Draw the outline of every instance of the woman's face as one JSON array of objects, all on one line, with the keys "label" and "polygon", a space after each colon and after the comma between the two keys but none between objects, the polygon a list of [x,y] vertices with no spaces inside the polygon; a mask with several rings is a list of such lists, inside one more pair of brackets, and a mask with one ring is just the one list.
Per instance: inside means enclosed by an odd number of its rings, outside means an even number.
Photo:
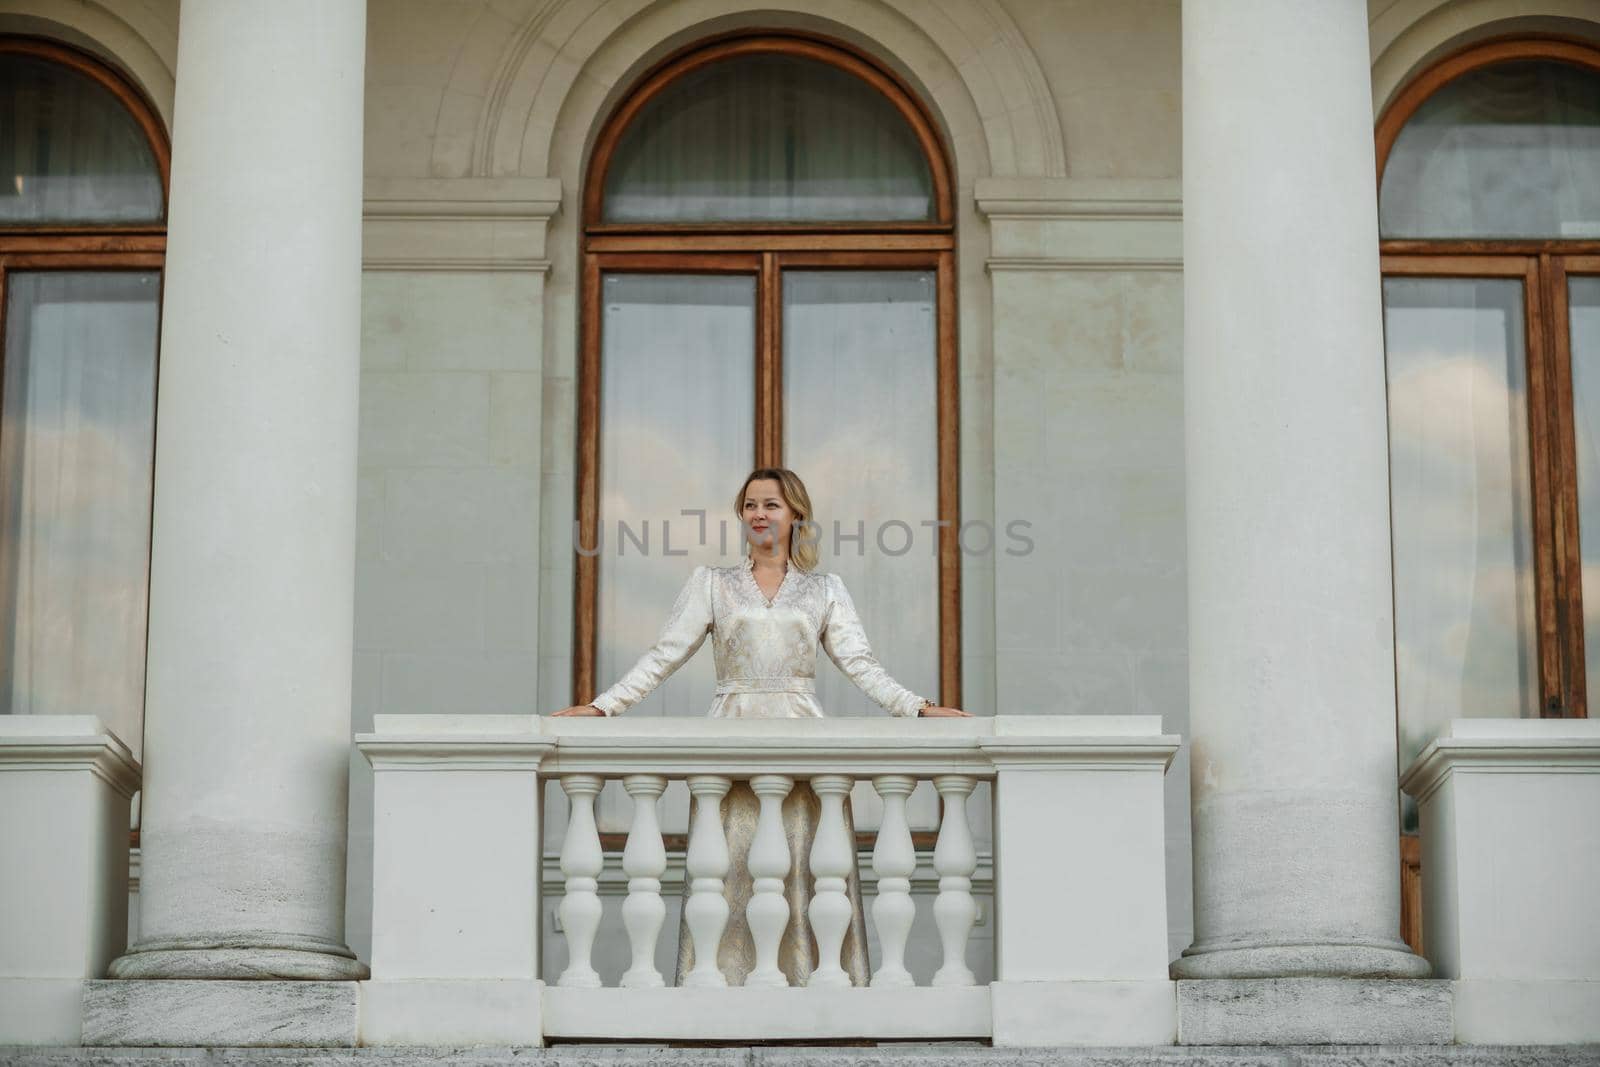
[{"label": "woman's face", "polygon": [[741,511],[741,518],[747,538],[758,549],[775,549],[781,552],[787,552],[794,513],[783,498],[779,484],[775,479],[758,479],[750,482],[746,489]]}]

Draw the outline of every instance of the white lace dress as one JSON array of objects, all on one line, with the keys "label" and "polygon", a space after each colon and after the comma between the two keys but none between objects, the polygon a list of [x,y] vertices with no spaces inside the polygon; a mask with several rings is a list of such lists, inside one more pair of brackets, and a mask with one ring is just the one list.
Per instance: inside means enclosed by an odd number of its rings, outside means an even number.
[{"label": "white lace dress", "polygon": [[803,572],[791,563],[774,597],[769,602],[756,583],[750,556],[739,564],[725,567],[697,566],[678,595],[656,642],[618,681],[590,702],[607,715],[617,715],[641,700],[694,655],[709,634],[712,640],[717,686],[709,718],[788,718],[825,716],[814,692],[818,641],[837,667],[872,699],[894,716],[916,716],[925,700],[893,679],[875,658],[847,589],[836,574]]}]

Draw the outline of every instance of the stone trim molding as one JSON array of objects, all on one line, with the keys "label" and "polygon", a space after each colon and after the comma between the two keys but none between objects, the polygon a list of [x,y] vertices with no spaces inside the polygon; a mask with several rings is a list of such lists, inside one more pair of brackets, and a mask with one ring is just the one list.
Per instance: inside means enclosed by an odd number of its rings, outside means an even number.
[{"label": "stone trim molding", "polygon": [[[596,79],[609,90],[629,74],[626,65],[590,63],[601,50],[624,38],[630,61],[643,57],[663,41],[716,21],[748,14],[748,6],[724,0],[547,0],[508,35],[506,18],[482,18],[461,50],[462,57],[444,90],[446,105],[440,112],[430,164],[433,172],[481,175],[549,174],[553,139],[562,109],[579,78]],[[1001,0],[782,0],[762,9],[779,15],[833,21],[880,43],[887,54],[911,66],[931,48],[942,53],[976,110],[990,158],[986,173],[1065,175],[1066,157],[1062,126],[1041,65]],[[483,76],[486,61],[493,75]]]},{"label": "stone trim molding", "polygon": [[0,717],[0,771],[88,771],[124,797],[131,798],[140,786],[141,768],[127,745],[94,716],[45,716],[16,715]]},{"label": "stone trim molding", "polygon": [[1017,272],[1064,271],[1096,273],[1148,272],[1180,272],[1183,265],[1181,258],[1173,257],[1147,258],[1105,258],[1057,259],[1042,257],[992,257],[984,264],[990,273]]},{"label": "stone trim molding", "polygon": [[610,779],[636,773],[671,775],[723,774],[735,777],[775,773],[804,777],[818,773],[847,773],[859,778],[905,773],[922,778],[943,774],[968,774],[989,780],[1000,767],[1018,770],[1078,768],[1128,770],[1143,766],[1158,774],[1169,767],[1181,740],[1163,733],[1159,716],[1018,716],[984,717],[937,724],[851,719],[818,721],[797,719],[743,721],[736,732],[718,720],[677,718],[620,723],[510,715],[381,715],[375,716],[373,732],[356,735],[356,744],[377,770],[512,768],[537,771],[545,779],[576,773],[599,773]]},{"label": "stone trim molding", "polygon": [[1372,17],[1369,24],[1374,118],[1380,116],[1401,87],[1430,62],[1467,43],[1513,32],[1576,32],[1600,43],[1600,25],[1592,0],[1396,0]]},{"label": "stone trim molding", "polygon": [[973,194],[979,211],[988,218],[1139,220],[1153,218],[1182,219],[1180,179],[995,178],[979,179]]},{"label": "stone trim molding", "polygon": [[178,37],[176,20],[177,4],[171,5],[171,22],[163,20],[158,5],[125,3],[117,0],[79,0],[75,3],[62,3],[57,0],[0,0],[0,33],[18,32],[44,36],[87,50],[120,69],[144,91],[170,136],[173,118]]},{"label": "stone trim molding", "polygon": [[543,273],[550,269],[545,253],[548,222],[562,207],[561,182],[551,178],[471,178],[443,179],[366,178],[363,205],[363,270],[408,271],[513,271]]},{"label": "stone trim molding", "polygon": [[1088,272],[1177,271],[1182,269],[1182,217],[1181,184],[1178,179],[988,178],[975,182],[974,197],[978,211],[990,222],[992,254],[985,264],[990,273],[1024,271],[1084,271]]},{"label": "stone trim molding", "polygon": [[[392,1067],[564,1067],[576,1063],[615,1067],[1031,1067],[1042,1063],[1058,1067],[1173,1067],[1179,1063],[1196,1067],[1506,1067],[1593,1067],[1600,1059],[1592,1046],[1368,1045],[1355,1046],[1281,1045],[1267,1049],[1230,1046],[1124,1047],[1111,1051],[1078,1043],[1002,1049],[967,1045],[889,1044],[873,1047],[799,1045],[716,1048],[604,1043],[546,1048],[520,1047],[510,1042],[491,1046],[364,1048],[357,1050],[322,1048],[162,1048],[156,1058],[148,1048],[3,1047],[4,1060],[14,1067],[149,1067],[154,1062],[185,1067],[261,1065],[268,1067],[349,1067],[353,1064]],[[440,995],[440,983],[423,987],[431,997]],[[469,989],[497,984],[460,981]],[[363,983],[365,996],[378,983]]]},{"label": "stone trim molding", "polygon": [[1600,770],[1600,720],[1584,719],[1476,720],[1464,719],[1451,722],[1446,733],[1429,744],[1399,779],[1400,788],[1421,803],[1435,792],[1454,773],[1511,773],[1535,771],[1545,773]]}]

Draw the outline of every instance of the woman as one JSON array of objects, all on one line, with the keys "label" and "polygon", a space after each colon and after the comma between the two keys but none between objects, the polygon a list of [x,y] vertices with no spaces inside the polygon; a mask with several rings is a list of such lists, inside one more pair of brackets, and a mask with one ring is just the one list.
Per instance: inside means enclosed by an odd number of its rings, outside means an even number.
[{"label": "woman", "polygon": [[[692,656],[711,634],[718,682],[710,718],[821,718],[824,714],[813,689],[818,639],[835,665],[893,716],[966,717],[968,713],[920,697],[890,678],[873,655],[850,596],[838,576],[814,571],[819,556],[814,541],[794,536],[814,516],[809,496],[799,477],[785,468],[760,468],[749,474],[734,503],[750,550],[741,564],[728,567],[697,566],[678,596],[656,642],[621,679],[591,702],[554,713],[559,716],[617,715],[639,701]],[[780,945],[779,965],[792,985],[803,985],[816,965],[816,944],[806,917],[811,882],[809,858],[821,804],[809,783],[800,782],[783,803],[782,815],[792,860],[784,888],[791,916]],[[730,912],[717,960],[730,985],[742,985],[754,963],[754,947],[744,912],[754,889],[746,864],[760,805],[748,783],[738,782],[724,799],[721,813],[731,858],[724,890]],[[856,986],[868,984],[869,972],[858,872],[853,868],[846,884],[853,915],[844,943],[842,965]],[[685,922],[680,923],[678,981],[693,967],[693,945]],[[848,798],[844,810],[848,840],[855,840]]]}]

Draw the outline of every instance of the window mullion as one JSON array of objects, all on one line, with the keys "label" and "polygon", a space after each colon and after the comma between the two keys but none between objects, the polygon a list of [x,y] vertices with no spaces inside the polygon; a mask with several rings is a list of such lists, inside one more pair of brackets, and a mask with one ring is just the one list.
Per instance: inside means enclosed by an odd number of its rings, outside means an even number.
[{"label": "window mullion", "polygon": [[1582,564],[1571,345],[1568,321],[1567,279],[1563,257],[1544,254],[1539,258],[1543,290],[1539,295],[1544,324],[1543,343],[1550,369],[1552,452],[1555,469],[1552,480],[1557,520],[1558,609],[1561,619],[1563,670],[1561,714],[1566,717],[1586,717],[1586,665],[1582,592]]},{"label": "window mullion", "polygon": [[758,323],[756,362],[756,466],[782,466],[782,375],[781,358],[782,312],[781,274],[777,253],[762,253],[758,288]]},{"label": "window mullion", "polygon": [[1528,391],[1528,406],[1536,589],[1537,641],[1540,682],[1540,716],[1557,717],[1564,715],[1567,704],[1566,642],[1564,638],[1566,575],[1565,541],[1560,505],[1561,461],[1555,409],[1558,405],[1544,310],[1543,274],[1537,257],[1528,258],[1524,276],[1524,305]]},{"label": "window mullion", "polygon": [[957,327],[957,285],[954,254],[946,251],[938,256],[936,296],[938,360],[937,379],[938,505],[939,520],[949,525],[939,527],[940,635],[940,702],[948,706],[961,706],[962,694],[960,631],[961,587],[959,480],[959,419]]},{"label": "window mullion", "polygon": [[600,291],[601,269],[599,257],[590,252],[583,256],[579,309],[580,331],[579,376],[577,403],[576,513],[580,551],[576,553],[574,580],[575,609],[574,614],[572,675],[573,703],[584,703],[596,696],[595,663],[597,636],[598,557],[600,518],[599,512],[600,364]]}]

